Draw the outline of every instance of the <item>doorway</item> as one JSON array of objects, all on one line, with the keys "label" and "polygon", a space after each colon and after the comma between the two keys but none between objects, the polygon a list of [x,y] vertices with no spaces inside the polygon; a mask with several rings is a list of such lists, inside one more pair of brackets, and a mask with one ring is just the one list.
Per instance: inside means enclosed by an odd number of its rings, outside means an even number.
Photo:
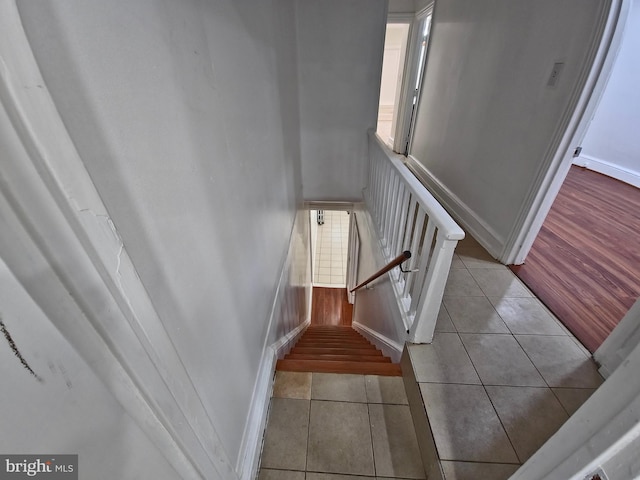
[{"label": "doorway", "polygon": [[410,27],[410,23],[388,23],[386,28],[380,95],[378,109],[378,119],[376,132],[383,141],[393,148],[399,110],[400,96],[407,50],[407,41]]},{"label": "doorway", "polygon": [[574,165],[561,188],[524,264],[510,267],[514,272],[592,354],[596,351],[640,295],[640,253],[635,240],[640,233],[640,189],[610,177]]},{"label": "doorway", "polygon": [[407,156],[410,150],[418,104],[426,65],[432,18],[432,10],[431,8],[418,17],[418,32],[416,40],[414,44],[414,74],[409,79],[407,99],[405,106],[405,115],[408,119],[408,123],[402,133],[401,142],[400,146],[403,154]]},{"label": "doorway", "polygon": [[346,288],[346,281],[349,239],[350,212],[334,210],[310,210],[310,216],[312,239],[312,261],[313,285],[318,287],[337,288]]},{"label": "doorway", "polygon": [[406,156],[409,150],[415,114],[419,99],[423,76],[426,67],[433,12],[432,4],[409,19],[402,15],[395,16],[390,13],[386,29],[382,77],[378,113],[377,134],[393,151]]},{"label": "doorway", "polygon": [[601,74],[588,108],[590,112],[584,114],[582,132],[577,133],[564,160],[568,174],[565,178],[559,174],[561,185],[557,196],[547,193],[551,205],[539,231],[535,231],[524,264],[511,268],[593,354],[640,295],[640,260],[634,240],[640,232],[640,218],[637,214],[640,197],[640,164],[635,160],[640,150],[635,128],[640,120],[640,101],[635,94],[640,75],[635,55],[640,44],[640,13],[632,11],[627,16],[623,7],[616,28],[618,50],[614,45],[608,49],[606,73]]}]

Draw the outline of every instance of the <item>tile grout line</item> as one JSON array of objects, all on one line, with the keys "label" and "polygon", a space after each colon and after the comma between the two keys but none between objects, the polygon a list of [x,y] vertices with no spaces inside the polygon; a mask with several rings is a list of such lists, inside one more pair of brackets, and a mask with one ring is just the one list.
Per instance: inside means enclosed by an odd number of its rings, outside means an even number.
[{"label": "tile grout line", "polygon": [[[462,345],[464,350],[468,357],[473,368],[481,383],[482,388],[490,403],[495,414],[497,419],[498,419],[503,430],[516,457],[519,461],[521,466],[522,462],[513,442],[498,412],[479,372],[472,359],[466,346],[462,340],[458,331],[457,335],[459,340]],[[457,331],[458,329],[449,313],[452,323]],[[484,298],[491,303],[485,293]],[[498,314],[499,318],[506,324],[500,315]],[[484,294],[484,290],[480,287],[481,290]],[[511,331],[507,324],[507,327],[511,333]],[[465,268],[468,270],[465,264]],[[507,334],[512,336],[512,334]]]},{"label": "tile grout line", "polygon": [[[510,326],[499,313],[480,285],[481,290],[500,318],[505,324],[511,335],[535,369],[545,383],[546,387],[523,387],[526,388],[543,388],[548,390],[558,402],[565,413],[570,417],[571,415],[555,392],[532,359],[518,339]],[[514,445],[510,435],[504,424],[486,387],[486,386],[480,377],[480,379],[484,390],[502,426],[517,457],[522,464],[522,460]],[[512,272],[513,276],[518,280],[520,284],[524,286],[525,291],[531,294],[531,297],[540,301],[530,289]],[[560,336],[567,337],[566,332],[561,335],[547,335],[550,336]],[[453,325],[458,331],[458,329],[449,313]],[[516,386],[506,385],[504,386],[519,388]],[[475,365],[471,359],[471,362],[475,370]],[[541,336],[539,334],[528,334],[531,335]],[[557,321],[552,315],[552,320]],[[466,351],[466,347],[463,342],[463,346]],[[470,359],[472,358],[467,351]],[[512,297],[504,297],[508,299]],[[465,263],[465,268],[468,268]],[[474,279],[473,275],[469,272]]]},{"label": "tile grout line", "polygon": [[[504,322],[508,329],[510,333],[505,335],[511,335],[532,365],[536,371],[540,376],[544,382],[547,387],[547,388],[551,389],[551,387],[531,358],[526,351],[523,346],[522,346],[509,326],[500,315],[494,307],[494,309],[503,322]],[[463,346],[467,352],[467,354],[469,357],[474,368],[475,370],[475,365],[468,352],[464,343],[460,337],[461,342]],[[477,373],[484,388],[484,383],[482,379],[476,369],[476,373]],[[486,294],[484,296],[487,300],[493,307],[493,305]],[[453,319],[452,318],[451,320],[454,325],[454,329],[455,327],[458,331],[457,327],[453,321]],[[519,280],[517,276],[511,272],[514,277]],[[475,282],[475,277],[469,272],[472,277]],[[465,263],[465,267],[468,271],[470,269],[468,268]],[[483,293],[484,293],[484,290],[478,285]],[[534,294],[532,298],[537,298]],[[448,310],[447,313],[449,313]],[[488,391],[487,394],[488,396]],[[450,317],[451,318],[451,314]]]},{"label": "tile grout line", "polygon": [[[499,421],[515,454],[521,465],[523,464],[523,462],[515,447],[514,443],[502,419],[499,414],[495,405],[485,385],[483,384],[483,388],[486,394]],[[544,388],[543,386],[539,388]]]},{"label": "tile grout line", "polygon": [[[374,445],[373,438],[374,435],[372,425],[371,418],[370,405],[368,402],[368,398],[367,400],[367,412],[369,427],[371,443],[372,454],[373,468],[374,473],[373,478],[377,477],[377,470],[375,458],[376,458]],[[366,389],[366,384],[365,387]]]},{"label": "tile grout line", "polygon": [[524,353],[533,366],[545,383],[549,389],[553,388],[549,384],[545,377],[542,374],[542,373],[534,362],[533,360],[522,345],[518,340],[514,334],[513,336],[518,345]]},{"label": "tile grout line", "polygon": [[311,412],[313,397],[313,379],[314,375],[311,372],[311,379],[309,391],[309,411],[307,421],[307,440],[305,456],[305,469],[304,467],[305,475],[306,479],[306,473],[308,470],[309,445],[310,441],[310,433],[311,427],[310,423],[311,417]]}]

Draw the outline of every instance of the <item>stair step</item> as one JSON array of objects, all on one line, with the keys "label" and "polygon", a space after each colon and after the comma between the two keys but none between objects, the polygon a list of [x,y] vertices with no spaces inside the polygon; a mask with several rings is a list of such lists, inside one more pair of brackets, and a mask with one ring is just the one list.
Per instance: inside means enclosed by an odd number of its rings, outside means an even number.
[{"label": "stair step", "polygon": [[303,335],[306,337],[330,338],[353,339],[363,340],[366,341],[364,337],[355,332],[351,333],[333,333],[329,332],[325,333],[319,332],[308,332]]},{"label": "stair step", "polygon": [[391,363],[391,359],[389,357],[370,355],[350,355],[320,354],[289,354],[285,356],[285,360],[320,360],[343,361],[355,361],[368,362]]},{"label": "stair step", "polygon": [[357,335],[337,334],[327,334],[314,333],[310,334],[304,334],[304,338],[314,338],[330,339],[347,340],[351,340],[362,341],[366,342],[367,340],[361,336]]},{"label": "stair step", "polygon": [[352,338],[350,337],[356,338],[363,339],[365,338],[353,329],[333,331],[334,330],[328,331],[330,330],[324,331],[309,331],[308,328],[304,335],[308,336],[335,336],[343,338]]},{"label": "stair step", "polygon": [[401,370],[400,365],[391,363],[391,359],[387,357],[364,337],[349,326],[316,325],[310,326],[285,358],[277,361],[276,370],[307,372],[367,374],[393,376],[401,376]]},{"label": "stair step", "polygon": [[373,348],[358,349],[354,348],[334,347],[330,348],[318,347],[298,347],[296,346],[289,352],[295,354],[325,354],[348,355],[355,355],[378,356],[382,357],[382,352]]},{"label": "stair step", "polygon": [[335,331],[352,331],[355,329],[348,325],[311,325],[306,329],[309,331],[326,331],[330,330]]},{"label": "stair step", "polygon": [[344,348],[365,349],[369,348],[371,349],[375,349],[375,347],[368,343],[353,343],[334,341],[310,340],[300,340],[296,345],[296,346],[308,348],[316,348],[320,347],[333,348]]},{"label": "stair step", "polygon": [[305,335],[329,336],[347,337],[364,338],[363,336],[358,333],[354,330],[346,331],[310,331],[306,330]]},{"label": "stair step", "polygon": [[312,325],[308,327],[307,331],[332,330],[348,330],[353,331],[353,328],[349,325]]},{"label": "stair step", "polygon": [[276,368],[281,371],[307,372],[328,373],[347,373],[367,375],[396,376],[402,376],[402,372],[399,364],[387,363],[362,362],[344,361],[312,360],[291,360],[283,359],[277,361]]}]

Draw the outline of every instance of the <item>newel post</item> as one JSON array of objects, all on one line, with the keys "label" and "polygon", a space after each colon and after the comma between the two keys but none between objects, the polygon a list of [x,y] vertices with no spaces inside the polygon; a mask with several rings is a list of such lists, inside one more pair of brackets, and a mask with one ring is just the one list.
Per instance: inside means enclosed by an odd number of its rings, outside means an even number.
[{"label": "newel post", "polygon": [[413,323],[410,329],[408,341],[414,343],[432,343],[438,315],[455,248],[458,240],[448,240],[439,232],[436,239],[436,243],[429,263],[423,291],[417,308]]}]

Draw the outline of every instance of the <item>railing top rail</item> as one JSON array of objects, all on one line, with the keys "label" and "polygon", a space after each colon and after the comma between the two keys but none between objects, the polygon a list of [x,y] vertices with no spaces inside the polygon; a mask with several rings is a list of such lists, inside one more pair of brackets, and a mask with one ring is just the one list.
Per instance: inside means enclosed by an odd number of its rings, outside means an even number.
[{"label": "railing top rail", "polygon": [[462,240],[465,235],[464,231],[460,228],[450,215],[431,194],[426,188],[410,171],[401,161],[398,154],[394,153],[377,135],[372,129],[369,133],[369,143],[374,143],[381,149],[393,167],[423,208],[428,212],[430,218],[447,240]]},{"label": "railing top rail", "polygon": [[399,255],[378,271],[357,286],[350,290],[351,293],[365,286],[391,270],[397,266],[401,265],[407,259],[411,258],[411,251],[405,251]]}]

